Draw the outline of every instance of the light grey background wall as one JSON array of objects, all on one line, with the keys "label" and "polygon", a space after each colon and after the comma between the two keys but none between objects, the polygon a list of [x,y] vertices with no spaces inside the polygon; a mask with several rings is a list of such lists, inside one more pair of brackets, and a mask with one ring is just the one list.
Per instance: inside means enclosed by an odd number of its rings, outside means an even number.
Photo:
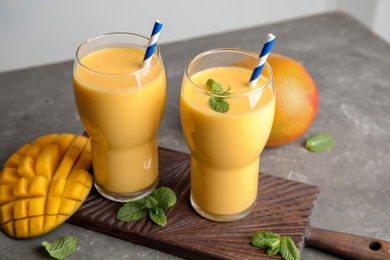
[{"label": "light grey background wall", "polygon": [[342,10],[352,15],[381,36],[390,41],[389,20],[387,14],[390,9],[390,1],[386,0],[271,0],[243,0],[237,1],[215,0],[199,0],[193,1],[171,0],[162,1],[158,0],[121,0],[109,1],[87,0],[36,0],[32,1],[18,0],[0,0],[0,72],[59,62],[72,59],[76,49],[81,42],[92,36],[103,33],[115,31],[130,31],[149,36],[155,19],[159,19],[165,22],[159,43],[178,41],[210,34],[270,23],[337,10]]}]

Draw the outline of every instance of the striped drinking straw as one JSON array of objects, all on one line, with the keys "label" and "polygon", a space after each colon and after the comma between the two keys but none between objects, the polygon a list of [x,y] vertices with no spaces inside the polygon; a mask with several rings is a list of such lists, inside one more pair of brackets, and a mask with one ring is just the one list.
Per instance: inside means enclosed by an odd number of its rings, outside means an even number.
[{"label": "striped drinking straw", "polygon": [[149,40],[148,47],[147,47],[143,61],[142,67],[145,67],[149,65],[151,61],[154,51],[155,48],[157,44],[158,38],[159,38],[163,23],[156,19],[151,36]]},{"label": "striped drinking straw", "polygon": [[256,66],[253,71],[250,79],[248,84],[252,87],[255,87],[259,78],[261,74],[261,72],[267,59],[273,45],[274,41],[276,37],[272,34],[268,34],[265,42],[258,59]]}]

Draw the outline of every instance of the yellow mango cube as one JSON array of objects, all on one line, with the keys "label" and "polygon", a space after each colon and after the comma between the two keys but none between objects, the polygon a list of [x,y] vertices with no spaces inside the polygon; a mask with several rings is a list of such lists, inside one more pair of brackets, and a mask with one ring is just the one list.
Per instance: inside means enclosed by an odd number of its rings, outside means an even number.
[{"label": "yellow mango cube", "polygon": [[89,180],[86,184],[88,185],[85,185],[85,189],[84,189],[82,194],[80,194],[80,198],[82,198],[79,200],[83,201],[87,198],[90,192],[92,186],[92,182],[93,182],[92,176],[91,175],[90,182]]},{"label": "yellow mango cube", "polygon": [[30,218],[30,225],[29,229],[30,231],[29,236],[36,236],[42,234],[44,226],[45,216],[43,215],[39,216],[33,217]]},{"label": "yellow mango cube", "polygon": [[21,178],[16,181],[13,190],[13,195],[16,197],[30,197],[30,186],[31,182],[25,178]]},{"label": "yellow mango cube", "polygon": [[30,199],[19,199],[14,201],[14,207],[13,214],[15,219],[19,219],[28,217],[29,215],[29,203]]},{"label": "yellow mango cube", "polygon": [[56,144],[59,148],[59,157],[63,157],[66,152],[71,145],[74,140],[75,140],[76,136],[77,135],[64,133],[63,134],[59,134],[52,142],[52,144]]},{"label": "yellow mango cube", "polygon": [[66,215],[72,214],[75,210],[78,205],[77,206],[77,201],[73,200],[74,199],[61,198],[61,202],[59,212],[59,214]]},{"label": "yellow mango cube", "polygon": [[37,175],[39,176],[36,176],[32,179],[30,187],[30,194],[33,196],[46,196],[48,192],[49,184],[49,180],[44,177]]},{"label": "yellow mango cube", "polygon": [[75,171],[81,169],[87,169],[91,168],[92,164],[92,163],[91,144],[89,140],[88,140],[82,152],[74,166],[72,170],[73,171]]},{"label": "yellow mango cube", "polygon": [[50,197],[47,199],[46,210],[46,214],[51,215],[56,215],[58,214],[61,202],[61,198],[59,197]]},{"label": "yellow mango cube", "polygon": [[53,177],[57,167],[58,167],[59,161],[59,149],[57,145],[53,144],[49,144],[43,149],[42,153],[38,156],[35,167],[36,173],[36,174],[44,177],[48,179],[49,180]]},{"label": "yellow mango cube", "polygon": [[29,236],[29,226],[30,218],[24,218],[22,219],[18,219],[14,221],[15,237],[18,238],[25,238]]},{"label": "yellow mango cube", "polygon": [[84,194],[84,190],[87,189],[83,184],[72,182],[67,182],[62,197],[65,198],[81,201],[82,199],[82,195]]},{"label": "yellow mango cube", "polygon": [[12,154],[7,160],[4,164],[4,167],[8,167],[17,168],[21,161],[22,161],[23,157],[23,156],[15,152],[15,153]]},{"label": "yellow mango cube", "polygon": [[17,199],[13,194],[14,189],[14,185],[10,184],[12,185],[0,185],[0,206],[1,206],[7,203],[16,199]]},{"label": "yellow mango cube", "polygon": [[14,219],[13,209],[14,207],[14,203],[13,201],[6,204],[1,207],[0,208],[0,225],[4,224]]},{"label": "yellow mango cube", "polygon": [[48,134],[50,135],[46,135],[39,137],[31,143],[31,145],[38,144],[41,148],[42,149],[53,141],[58,135],[59,134]]},{"label": "yellow mango cube", "polygon": [[29,216],[36,216],[43,215],[45,214],[46,198],[44,197],[34,197],[30,199],[29,204]]},{"label": "yellow mango cube", "polygon": [[66,184],[67,180],[64,178],[57,178],[59,179],[54,179],[51,181],[51,185],[49,189],[49,196],[58,197],[60,197],[62,194]]},{"label": "yellow mango cube", "polygon": [[5,167],[1,173],[0,174],[0,184],[12,184],[16,182],[16,180],[20,178],[20,177],[16,169],[15,168]]},{"label": "yellow mango cube", "polygon": [[42,150],[40,146],[36,144],[32,145],[31,145],[27,151],[26,150],[25,156],[29,156],[33,158],[35,160],[37,159],[40,154],[41,154]]},{"label": "yellow mango cube", "polygon": [[43,230],[47,232],[51,230],[57,226],[57,215],[45,215],[44,225]]},{"label": "yellow mango cube", "polygon": [[11,237],[15,237],[14,222],[15,221],[11,221],[9,222],[8,222],[0,226],[0,227],[5,234]]},{"label": "yellow mango cube", "polygon": [[35,176],[35,160],[30,156],[28,155],[24,157],[23,158],[18,166],[18,172],[20,176],[24,178],[31,179]]},{"label": "yellow mango cube", "polygon": [[22,157],[25,156],[27,151],[28,151],[31,146],[31,144],[26,144],[24,145],[15,152],[16,153],[22,156]]},{"label": "yellow mango cube", "polygon": [[79,170],[72,171],[68,177],[67,180],[69,182],[75,182],[79,183],[84,184],[86,183],[90,174],[89,172],[83,169],[77,169]]},{"label": "yellow mango cube", "polygon": [[61,223],[65,222],[68,218],[68,215],[59,215],[61,214],[57,215],[57,221],[56,219],[57,222],[57,226],[60,222]]}]

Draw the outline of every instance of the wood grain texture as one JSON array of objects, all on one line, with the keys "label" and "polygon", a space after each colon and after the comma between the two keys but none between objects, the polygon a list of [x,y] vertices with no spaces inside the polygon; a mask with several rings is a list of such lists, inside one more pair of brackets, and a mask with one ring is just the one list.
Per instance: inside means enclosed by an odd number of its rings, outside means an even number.
[{"label": "wood grain texture", "polygon": [[[245,218],[239,221],[224,223],[210,221],[203,218],[194,211],[190,204],[190,155],[162,148],[159,148],[159,163],[160,177],[159,186],[171,187],[176,193],[178,199],[177,204],[166,211],[168,222],[165,227],[160,227],[147,218],[127,223],[115,219],[116,213],[122,203],[110,201],[100,196],[94,188],[79,210],[70,218],[68,222],[116,237],[175,255],[190,259],[243,259],[270,259],[264,250],[252,246],[249,241],[252,234],[260,230],[268,231],[290,236],[302,251],[304,244],[305,231],[310,227],[310,216],[319,192],[319,187],[263,174],[259,174],[259,188],[255,210]],[[277,256],[272,259],[282,259]]]}]

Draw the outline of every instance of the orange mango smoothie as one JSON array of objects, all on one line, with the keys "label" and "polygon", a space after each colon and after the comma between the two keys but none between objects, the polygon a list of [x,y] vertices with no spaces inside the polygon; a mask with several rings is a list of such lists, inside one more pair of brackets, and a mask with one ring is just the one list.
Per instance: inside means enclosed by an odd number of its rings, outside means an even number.
[{"label": "orange mango smoothie", "polygon": [[[256,89],[265,84],[266,79],[260,78],[256,88],[249,87],[247,83],[252,71],[247,69],[233,66],[212,68],[201,71],[191,76],[189,80],[183,79],[180,107],[183,131],[191,152],[191,200],[207,214],[218,215],[231,215],[238,214],[254,206],[258,190],[259,158],[270,133],[274,117],[275,101],[274,89],[271,80],[262,90]],[[210,87],[205,83],[211,78],[221,85],[224,91],[231,85],[230,93],[225,100],[229,105],[229,110],[225,113],[218,113],[209,107],[209,95],[205,95],[204,91],[210,92]],[[250,95],[246,93],[249,92],[254,92]]]},{"label": "orange mango smoothie", "polygon": [[115,194],[133,193],[148,189],[158,182],[157,130],[162,119],[166,96],[166,81],[164,69],[161,59],[152,61],[158,63],[146,68],[142,68],[142,62],[145,51],[131,47],[108,47],[86,54],[80,61],[81,65],[75,65],[74,74],[74,93],[80,117],[86,131],[91,138],[93,167],[95,184],[97,188]]}]

